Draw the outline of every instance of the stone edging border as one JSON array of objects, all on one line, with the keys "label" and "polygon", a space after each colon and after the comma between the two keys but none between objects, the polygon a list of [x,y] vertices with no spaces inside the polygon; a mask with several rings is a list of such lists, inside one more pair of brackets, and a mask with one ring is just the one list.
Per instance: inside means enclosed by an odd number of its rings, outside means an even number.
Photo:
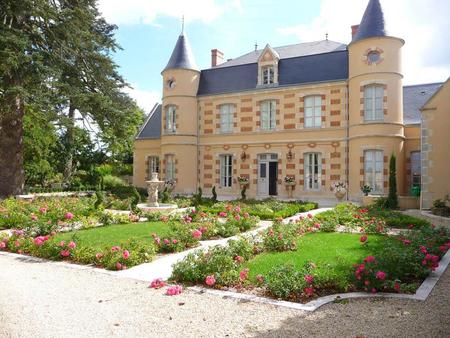
[{"label": "stone edging border", "polygon": [[227,298],[231,298],[261,303],[307,311],[314,311],[326,304],[344,299],[363,298],[386,298],[407,299],[425,301],[442,275],[445,271],[450,262],[450,249],[442,258],[437,269],[431,272],[413,295],[392,293],[379,293],[375,294],[363,292],[339,293],[318,298],[305,304],[279,300],[249,294],[211,289],[198,286],[189,287],[188,289],[198,293],[206,293]]},{"label": "stone edging border", "polygon": [[[186,289],[199,293],[205,293],[223,297],[272,305],[307,311],[314,311],[324,305],[338,300],[358,298],[386,298],[407,299],[423,301],[427,299],[429,295],[440,278],[445,271],[450,262],[450,249],[440,260],[439,267],[428,276],[413,295],[392,293],[379,293],[375,294],[362,292],[343,293],[330,295],[318,298],[305,304],[279,300],[249,294],[205,288],[200,286],[195,286],[189,287]],[[97,268],[90,265],[81,265],[60,261],[51,261],[46,259],[18,254],[4,251],[0,251],[0,255],[12,257],[26,261],[38,263],[50,263],[55,265],[73,269],[83,270],[87,270],[116,277],[136,280],[130,277],[122,276],[116,272]]]}]

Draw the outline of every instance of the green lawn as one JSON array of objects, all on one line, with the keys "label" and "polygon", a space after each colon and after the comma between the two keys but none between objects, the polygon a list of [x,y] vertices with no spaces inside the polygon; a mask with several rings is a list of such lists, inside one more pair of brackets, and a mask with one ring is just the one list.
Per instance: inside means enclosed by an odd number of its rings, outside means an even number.
[{"label": "green lawn", "polygon": [[359,263],[368,255],[376,255],[385,242],[395,240],[382,235],[369,235],[369,240],[363,245],[359,242],[360,234],[338,233],[314,233],[300,237],[297,241],[297,251],[277,252],[263,253],[246,263],[244,267],[250,268],[250,272],[249,276],[253,280],[256,275],[261,274],[264,276],[274,267],[284,264],[290,264],[297,268],[303,267],[306,262],[313,262],[320,268],[332,269],[338,274],[348,273],[354,263]]},{"label": "green lawn", "polygon": [[76,235],[79,241],[84,245],[96,248],[110,247],[115,245],[119,245],[124,242],[133,239],[141,243],[151,243],[153,240],[151,236],[152,233],[156,233],[160,237],[164,237],[169,235],[170,229],[169,224],[162,222],[140,222],[136,223],[122,224],[95,228],[59,234],[55,236],[55,241],[70,240],[74,234]]}]

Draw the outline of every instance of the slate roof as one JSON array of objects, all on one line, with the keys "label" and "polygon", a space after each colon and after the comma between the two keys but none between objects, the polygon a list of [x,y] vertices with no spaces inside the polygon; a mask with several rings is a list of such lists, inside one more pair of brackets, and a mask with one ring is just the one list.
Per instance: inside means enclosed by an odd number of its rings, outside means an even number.
[{"label": "slate roof", "polygon": [[417,124],[421,123],[421,112],[420,110],[423,106],[437,91],[444,83],[432,83],[430,84],[423,84],[407,86],[403,86],[403,114],[404,124]]},{"label": "slate roof", "polygon": [[357,31],[352,40],[353,42],[367,38],[373,37],[386,36],[384,16],[379,0],[370,0],[367,6],[360,24]]},{"label": "slate roof", "polygon": [[[347,46],[341,43],[328,40],[324,40],[320,41],[310,42],[283,46],[273,48],[278,54],[281,59],[310,55],[319,54],[336,51],[341,51],[346,50]],[[215,68],[221,68],[252,63],[256,63],[264,49],[258,49],[223,63],[214,67]]]},{"label": "slate roof", "polygon": [[[348,79],[348,54],[347,50],[328,52],[329,53],[287,58],[281,58],[278,64],[279,74],[278,85],[273,85],[269,87],[278,87],[299,84],[317,82],[344,80]],[[258,64],[256,63],[243,64],[225,67],[218,67],[202,70],[201,73],[198,95],[208,95],[244,91],[263,87],[257,85]]]},{"label": "slate roof", "polygon": [[159,139],[161,136],[161,132],[162,110],[162,105],[157,103],[149,114],[141,129],[135,139]]},{"label": "slate roof", "polygon": [[181,68],[182,69],[189,69],[198,70],[189,42],[186,35],[182,32],[178,38],[175,46],[168,63],[164,69],[164,70]]}]

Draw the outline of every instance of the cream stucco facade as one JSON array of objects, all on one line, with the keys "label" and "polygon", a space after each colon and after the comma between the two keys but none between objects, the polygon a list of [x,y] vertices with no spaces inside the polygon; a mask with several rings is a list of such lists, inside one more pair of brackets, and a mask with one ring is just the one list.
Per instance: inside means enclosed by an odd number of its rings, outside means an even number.
[{"label": "cream stucco facade", "polygon": [[[400,195],[409,195],[413,183],[410,159],[420,152],[420,123],[405,123],[404,118],[401,50],[404,40],[383,34],[353,39],[346,49],[349,74],[344,78],[284,84],[283,57],[268,45],[259,54],[253,63],[240,67],[254,67],[254,86],[250,88],[203,93],[198,87],[213,86],[204,74],[188,64],[173,66],[173,59],[179,47],[181,35],[167,67],[162,73],[164,87],[160,115],[160,136],[151,138],[139,137],[135,141],[134,164],[134,185],[143,187],[151,172],[150,157],[158,157],[161,178],[176,180],[175,193],[192,194],[200,188],[209,196],[213,187],[221,197],[239,197],[242,186],[238,182],[239,177],[248,179],[247,196],[262,198],[270,196],[301,199],[334,198],[330,185],[336,182],[346,182],[349,186],[347,199],[358,201],[362,198],[361,187],[366,184],[373,186],[376,194],[382,195],[388,192],[388,159],[393,153],[397,160],[397,187]],[[223,77],[233,70],[235,86],[239,87],[239,75],[236,66],[213,67],[205,72],[215,71]],[[293,186],[285,185],[285,177],[293,178]],[[368,109],[379,115],[368,119]],[[321,42],[327,46],[329,40]],[[367,9],[362,21],[366,20]]]}]

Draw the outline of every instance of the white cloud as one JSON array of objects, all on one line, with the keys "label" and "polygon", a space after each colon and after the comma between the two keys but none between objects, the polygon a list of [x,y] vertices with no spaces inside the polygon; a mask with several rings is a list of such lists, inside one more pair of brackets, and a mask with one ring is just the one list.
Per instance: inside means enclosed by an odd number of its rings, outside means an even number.
[{"label": "white cloud", "polygon": [[151,24],[160,16],[166,16],[180,18],[184,15],[187,22],[192,21],[202,21],[206,23],[210,23],[227,11],[232,10],[241,10],[240,0],[234,0],[224,4],[220,4],[215,0],[99,0],[99,7],[100,11],[107,20],[115,24],[136,24],[140,23]]},{"label": "white cloud", "polygon": [[[380,0],[385,14],[386,28],[389,35],[399,37],[407,41],[402,51],[403,55],[403,65],[404,83],[408,84],[441,81],[446,80],[450,75],[450,31],[450,21],[446,16],[450,11],[450,2],[446,0]],[[351,40],[350,26],[360,22],[368,1],[354,0],[322,0],[319,15],[307,24],[279,28],[278,32],[285,35],[296,35],[301,42],[323,40],[327,32],[330,40],[347,43]]]},{"label": "white cloud", "polygon": [[125,91],[137,102],[138,106],[144,110],[145,114],[149,113],[155,104],[161,101],[161,93],[157,91],[152,91],[140,89],[136,85],[132,85],[132,88],[126,88]]}]

